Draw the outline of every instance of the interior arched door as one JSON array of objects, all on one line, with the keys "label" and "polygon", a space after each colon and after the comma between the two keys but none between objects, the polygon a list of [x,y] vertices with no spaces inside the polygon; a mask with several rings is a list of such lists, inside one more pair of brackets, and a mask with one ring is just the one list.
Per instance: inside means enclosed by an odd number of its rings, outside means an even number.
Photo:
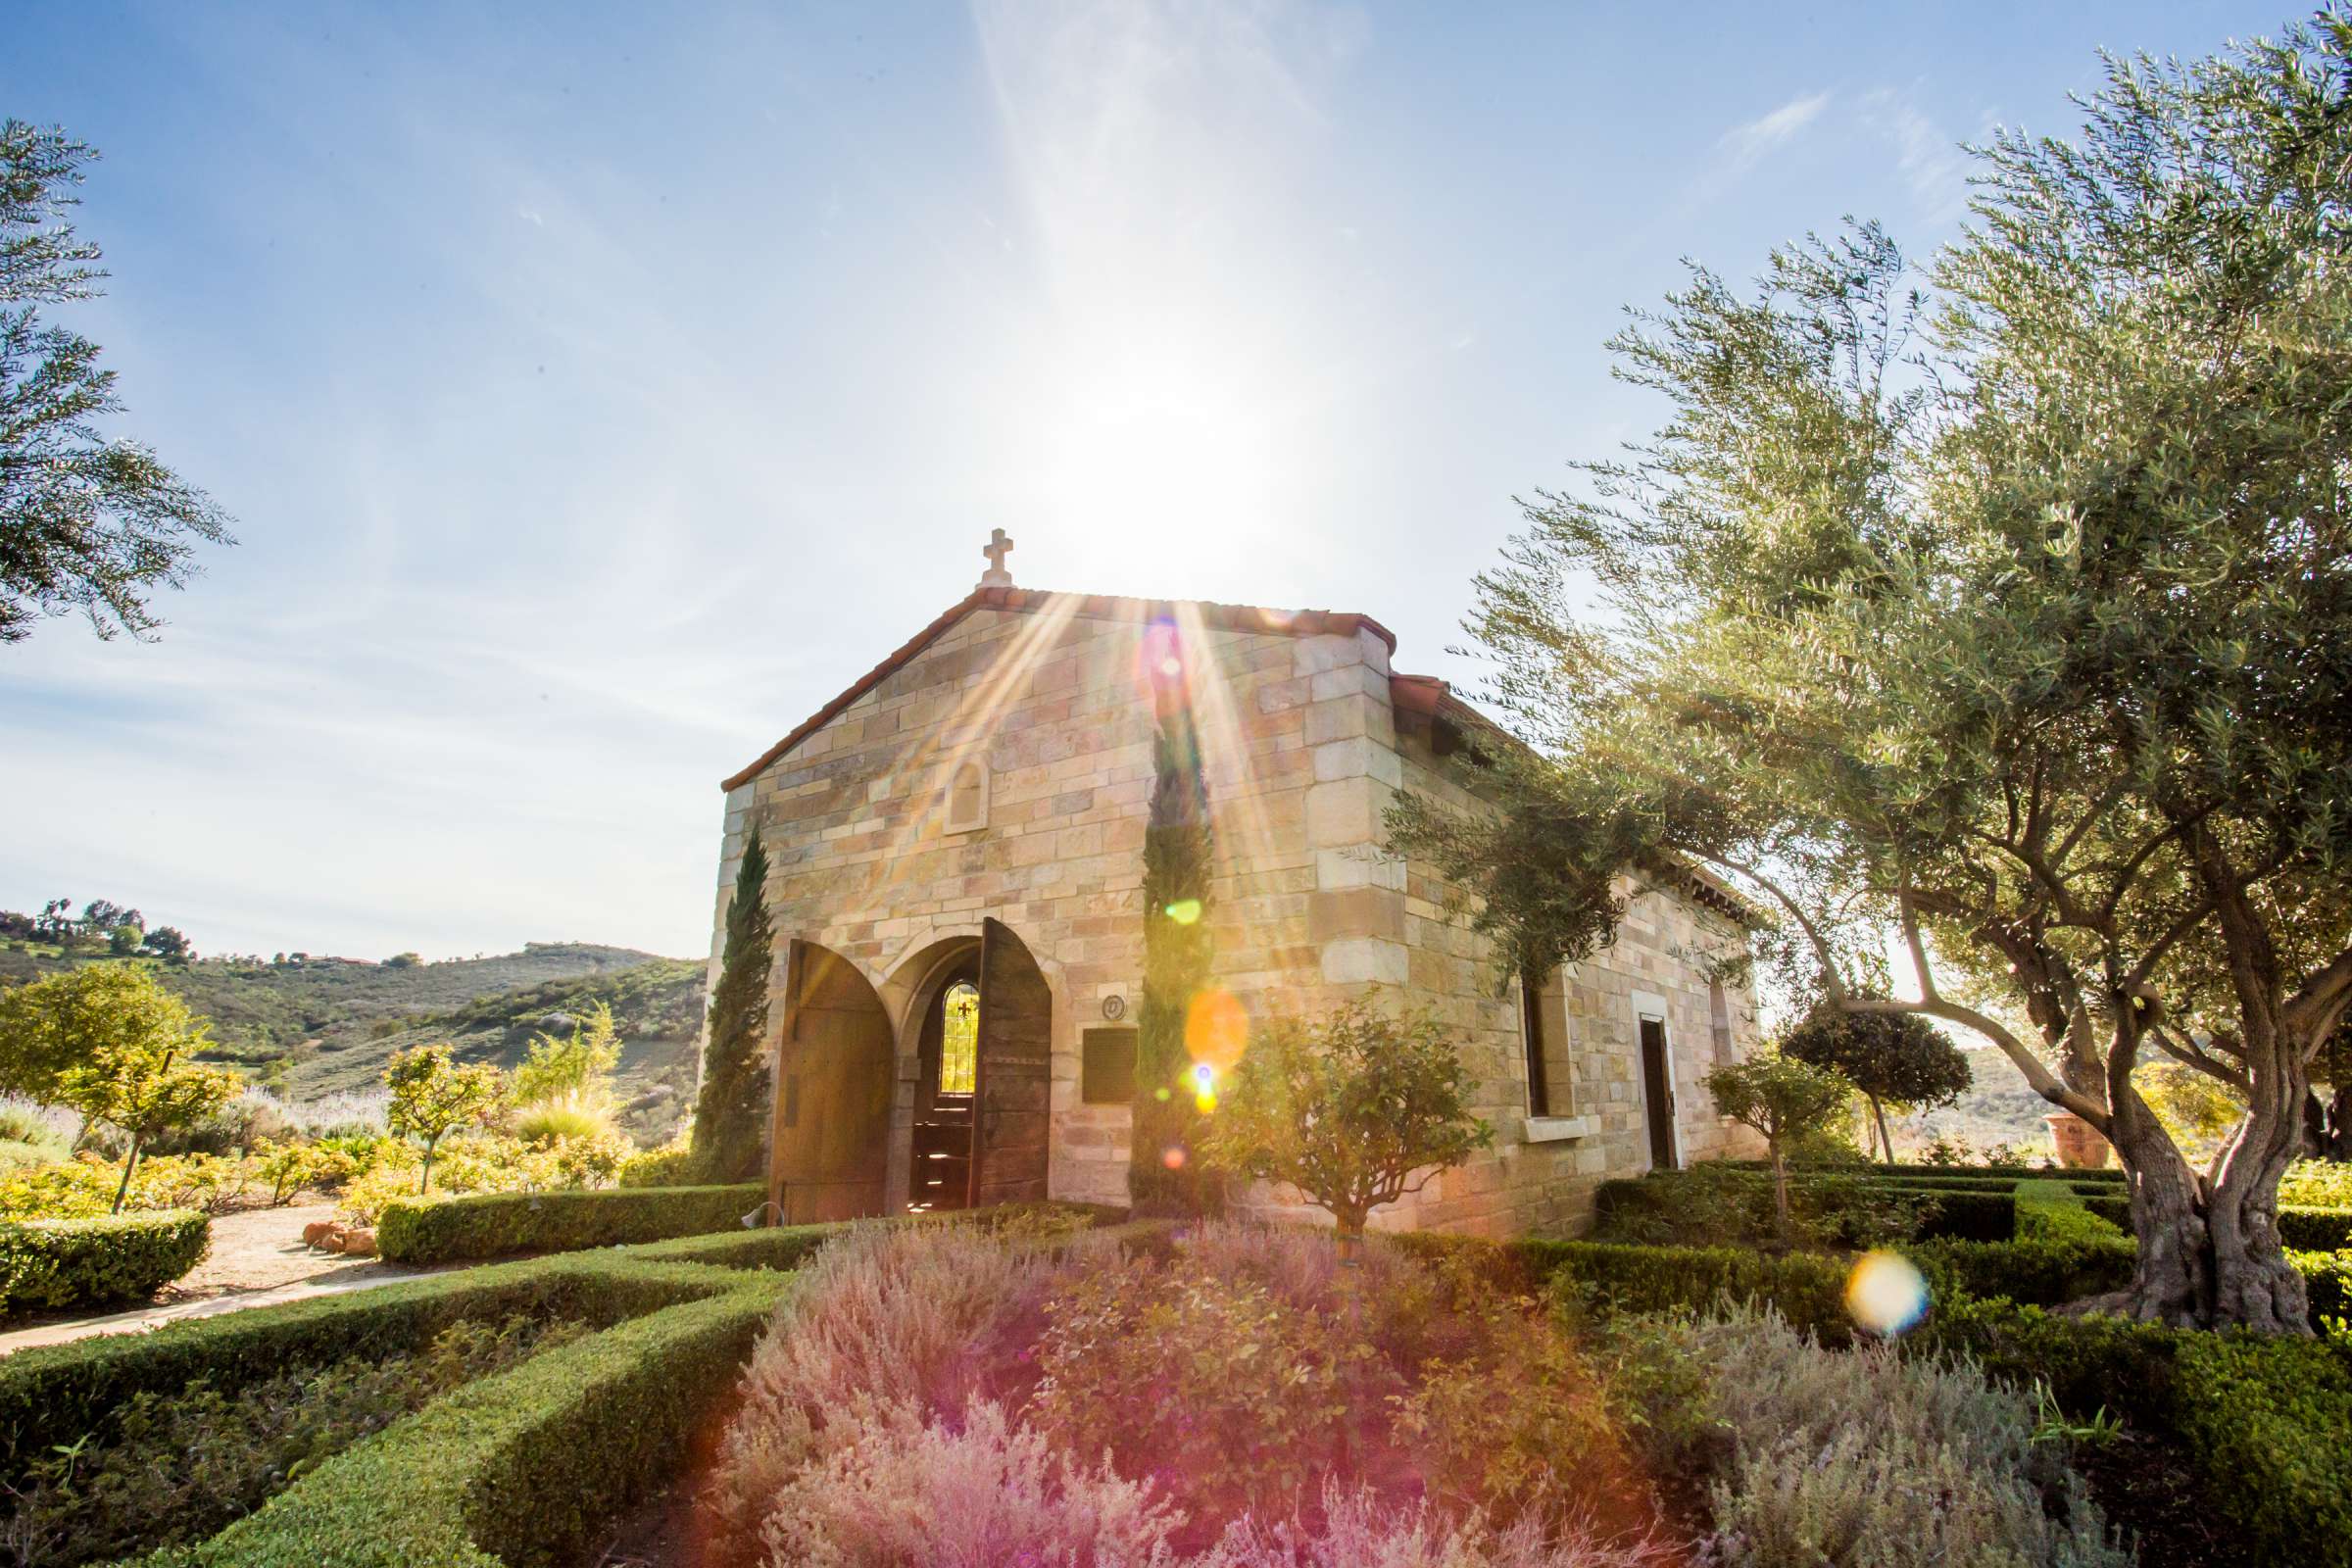
[{"label": "interior arched door", "polygon": [[795,940],[788,956],[787,1013],[779,1055],[772,1142],[771,1186],[786,1222],[798,1223],[880,1215],[884,1212],[894,1063],[894,1036],[886,1010],[870,984],[852,963],[818,945]]},{"label": "interior arched door", "polygon": [[971,1202],[977,1205],[1045,1199],[1048,1191],[1052,1027],[1052,993],[1033,956],[1010,928],[992,918],[985,921],[982,935],[976,1120]]}]

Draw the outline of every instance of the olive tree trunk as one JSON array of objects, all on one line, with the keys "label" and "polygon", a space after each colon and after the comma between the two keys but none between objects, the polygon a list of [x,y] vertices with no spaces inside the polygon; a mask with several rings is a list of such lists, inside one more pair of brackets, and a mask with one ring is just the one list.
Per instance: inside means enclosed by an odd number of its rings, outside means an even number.
[{"label": "olive tree trunk", "polygon": [[2309,1335],[2306,1284],[2283,1253],[2277,1218],[2277,1186],[2300,1147],[2303,1083],[2300,1068],[2290,1063],[2278,1082],[2268,1083],[2217,1160],[2210,1178],[2193,1169],[2135,1090],[2111,1083],[2111,1110],[2105,1132],[2128,1174],[2137,1257],[2132,1282],[2121,1292],[2075,1304],[2077,1310],[2100,1310],[2179,1327],[2243,1326],[2261,1332]]}]

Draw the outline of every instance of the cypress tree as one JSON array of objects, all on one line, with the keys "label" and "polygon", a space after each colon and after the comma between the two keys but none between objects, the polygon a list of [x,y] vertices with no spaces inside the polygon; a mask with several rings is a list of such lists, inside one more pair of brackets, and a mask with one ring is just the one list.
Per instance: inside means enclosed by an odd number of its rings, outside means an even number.
[{"label": "cypress tree", "polygon": [[1194,1001],[1208,985],[1213,950],[1208,921],[1213,842],[1197,724],[1190,701],[1188,672],[1172,636],[1167,660],[1150,660],[1155,707],[1154,780],[1144,843],[1145,958],[1129,1175],[1131,1201],[1137,1214],[1196,1214],[1216,1206],[1218,1189],[1197,1160],[1196,1143],[1201,1119],[1194,1104],[1185,1028]]},{"label": "cypress tree", "polygon": [[728,911],[719,978],[710,1005],[704,1065],[691,1141],[694,1167],[702,1180],[712,1182],[751,1180],[759,1175],[769,1091],[764,1049],[773,942],[764,889],[768,865],[759,825],[752,824]]}]

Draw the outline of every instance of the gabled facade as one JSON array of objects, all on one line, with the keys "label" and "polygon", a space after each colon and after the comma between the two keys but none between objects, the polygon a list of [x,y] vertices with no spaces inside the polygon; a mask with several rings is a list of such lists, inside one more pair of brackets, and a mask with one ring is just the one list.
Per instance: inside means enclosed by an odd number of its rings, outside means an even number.
[{"label": "gabled facade", "polygon": [[1617,944],[1582,965],[1498,995],[1485,943],[1445,915],[1446,893],[1427,868],[1382,853],[1382,810],[1399,788],[1474,803],[1444,762],[1480,721],[1436,680],[1393,672],[1394,637],[1366,615],[1082,597],[995,586],[978,589],[727,784],[716,932],[747,833],[764,832],[777,953],[771,1178],[788,1218],[835,1217],[1037,1197],[1124,1203],[1135,1018],[1142,981],[1141,848],[1153,775],[1152,703],[1140,662],[1175,642],[1192,673],[1216,838],[1215,979],[1250,1011],[1310,1008],[1376,987],[1436,1010],[1459,1039],[1496,1146],[1374,1221],[1497,1235],[1581,1229],[1601,1179],[1746,1149],[1697,1083],[1708,1064],[1747,1050],[1754,1010],[1744,990],[1710,979],[1721,960],[1745,951],[1736,901],[1681,873],[1628,874],[1629,912]]}]

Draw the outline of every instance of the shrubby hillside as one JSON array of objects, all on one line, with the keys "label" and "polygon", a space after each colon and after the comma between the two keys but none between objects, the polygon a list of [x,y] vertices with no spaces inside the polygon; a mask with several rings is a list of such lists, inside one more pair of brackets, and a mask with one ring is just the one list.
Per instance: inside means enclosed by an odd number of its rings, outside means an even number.
[{"label": "shrubby hillside", "polygon": [[[625,1048],[617,1073],[625,1128],[641,1135],[671,1123],[690,1106],[706,972],[704,963],[591,943],[530,943],[519,953],[473,959],[371,963],[315,956],[297,964],[225,957],[158,967],[163,981],[213,1022],[219,1059],[296,1102],[378,1086],[388,1056],[409,1045],[450,1041],[461,1057],[511,1067],[522,1059],[533,1032],[566,1033],[579,1012],[597,1000],[611,1004]],[[0,951],[0,987],[81,962],[152,960],[71,956],[22,942]]]}]

